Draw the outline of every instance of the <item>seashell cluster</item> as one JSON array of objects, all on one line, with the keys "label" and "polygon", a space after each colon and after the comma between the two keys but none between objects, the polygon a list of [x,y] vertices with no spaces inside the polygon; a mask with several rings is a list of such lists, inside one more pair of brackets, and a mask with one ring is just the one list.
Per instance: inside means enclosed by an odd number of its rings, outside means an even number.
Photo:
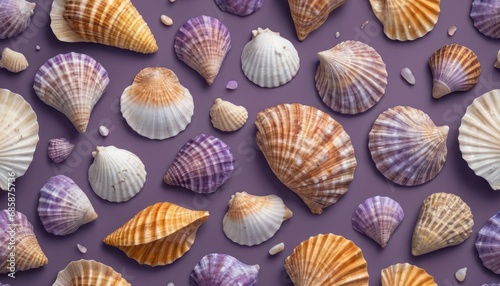
[{"label": "seashell cluster", "polygon": [[408,263],[399,263],[390,266],[384,269],[382,269],[381,274],[382,286],[393,286],[397,285],[412,286],[438,286],[435,282],[433,277],[427,273],[424,269]]},{"label": "seashell cluster", "polygon": [[0,39],[10,38],[18,35],[25,31],[29,26],[31,21],[31,17],[34,13],[36,3],[29,2],[24,0],[2,0],[0,3],[0,19],[2,19],[2,25],[0,25]]},{"label": "seashell cluster", "polygon": [[499,235],[500,227],[500,212],[497,212],[496,214],[489,218],[485,225],[481,228],[478,234],[475,244],[476,249],[482,262],[484,266],[492,271],[497,274],[500,274],[500,262],[499,258],[500,252],[500,239]]},{"label": "seashell cluster", "polygon": [[67,159],[75,148],[75,145],[68,140],[70,139],[64,138],[53,138],[55,139],[50,139],[48,145],[48,150],[47,150],[49,158],[54,162],[56,163],[60,163]]},{"label": "seashell cluster", "polygon": [[215,2],[220,9],[225,12],[228,12],[235,15],[242,16],[247,16],[254,13],[262,7],[264,0],[215,0]]},{"label": "seashell cluster", "polygon": [[122,276],[122,275],[109,266],[94,260],[85,260],[81,259],[81,260],[71,262],[62,270],[58,274],[56,280],[53,284],[53,286],[79,286],[102,285],[131,286],[131,284],[126,281]]},{"label": "seashell cluster", "polygon": [[25,70],[29,65],[29,64],[25,56],[21,53],[12,50],[8,48],[4,48],[0,56],[0,68],[4,68],[9,71],[15,73],[17,73]]},{"label": "seashell cluster", "polygon": [[210,117],[213,127],[222,131],[228,132],[235,131],[241,128],[246,122],[248,118],[248,113],[246,109],[242,106],[238,106],[228,101],[217,98],[214,103],[210,110]]},{"label": "seashell cluster", "polygon": [[470,15],[477,30],[484,35],[491,38],[496,39],[500,38],[500,2],[493,0],[473,0]]}]

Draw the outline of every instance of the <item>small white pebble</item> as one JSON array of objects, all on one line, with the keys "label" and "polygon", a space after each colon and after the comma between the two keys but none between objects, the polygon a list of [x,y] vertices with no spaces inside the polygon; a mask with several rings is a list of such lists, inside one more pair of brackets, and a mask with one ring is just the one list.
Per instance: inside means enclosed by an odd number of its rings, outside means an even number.
[{"label": "small white pebble", "polygon": [[280,243],[274,246],[269,250],[269,254],[272,255],[274,255],[284,250],[284,243],[282,243],[284,242]]},{"label": "small white pebble", "polygon": [[40,51],[41,49],[42,48],[38,45],[36,45],[35,48],[36,51]]},{"label": "small white pebble", "polygon": [[404,67],[401,71],[401,75],[409,84],[414,85],[416,82],[415,78],[412,72],[408,67]]},{"label": "small white pebble", "polygon": [[[166,285],[169,286],[174,286],[174,283],[172,282],[170,282]],[[174,2],[172,0],[170,1]]]},{"label": "small white pebble", "polygon": [[101,136],[105,137],[109,135],[109,130],[106,126],[102,125],[99,128],[99,132]]},{"label": "small white pebble", "polygon": [[367,19],[366,21],[362,23],[361,28],[362,29],[363,29],[367,26],[365,25],[368,25],[369,21]]},{"label": "small white pebble", "polygon": [[448,34],[450,37],[454,35],[455,34],[457,30],[457,26],[455,25],[453,25],[449,27],[447,33],[448,31]]},{"label": "small white pebble", "polygon": [[77,243],[77,247],[80,252],[84,254],[87,252],[87,248],[85,246],[78,244]]},{"label": "small white pebble", "polygon": [[464,281],[466,277],[466,274],[467,268],[462,268],[458,270],[457,271],[455,274],[455,278],[460,282]]},{"label": "small white pebble", "polygon": [[335,35],[336,38],[339,38],[340,34],[340,32],[336,32]]},{"label": "small white pebble", "polygon": [[226,88],[230,90],[234,90],[238,88],[238,84],[237,81],[233,80],[232,80],[228,81],[228,82],[226,86]]},{"label": "small white pebble", "polygon": [[160,18],[161,21],[164,25],[169,26],[173,25],[173,19],[166,15],[162,15]]}]

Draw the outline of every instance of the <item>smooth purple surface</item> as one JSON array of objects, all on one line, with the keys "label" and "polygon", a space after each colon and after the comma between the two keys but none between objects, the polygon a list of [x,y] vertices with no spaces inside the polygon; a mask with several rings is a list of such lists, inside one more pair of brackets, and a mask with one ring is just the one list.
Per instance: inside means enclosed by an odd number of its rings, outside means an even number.
[{"label": "smooth purple surface", "polygon": [[[434,277],[438,285],[459,285],[454,277],[455,270],[468,267],[466,282],[460,285],[477,285],[500,282],[500,276],[483,267],[474,245],[479,230],[500,208],[500,193],[493,191],[485,180],[476,176],[461,157],[457,137],[461,117],[474,98],[494,88],[500,88],[500,72],[493,67],[500,42],[485,37],[476,30],[470,17],[471,1],[442,0],[439,20],[433,31],[422,38],[411,42],[400,42],[387,39],[367,0],[350,0],[333,12],[323,26],[309,35],[303,43],[297,40],[286,0],[267,0],[259,11],[247,17],[240,17],[221,12],[212,0],[133,1],[151,28],[159,44],[159,51],[151,56],[91,43],[63,43],[58,41],[49,27],[50,0],[39,0],[29,29],[19,37],[0,41],[0,48],[7,46],[24,53],[30,63],[28,69],[17,75],[0,69],[0,85],[24,96],[32,105],[38,116],[40,127],[40,138],[33,162],[25,175],[16,181],[18,210],[26,214],[49,261],[48,265],[31,271],[17,273],[15,280],[3,275],[0,280],[13,286],[34,285],[51,285],[59,272],[71,261],[83,258],[96,260],[112,267],[134,285],[162,286],[171,281],[180,286],[188,285],[189,275],[195,265],[205,255],[213,252],[230,254],[246,264],[260,264],[259,285],[292,285],[283,267],[284,260],[300,242],[315,234],[332,232],[354,241],[363,250],[370,274],[370,285],[380,285],[380,270],[392,264],[408,262],[423,268]],[[358,165],[348,192],[334,205],[327,209],[319,216],[311,214],[305,204],[275,177],[255,143],[256,128],[253,123],[257,112],[280,103],[306,103],[327,112],[342,124],[352,140]],[[372,124],[381,112],[396,105],[407,105],[426,111],[437,125],[450,125],[447,162],[437,177],[425,184],[413,187],[402,187],[389,182],[376,168],[368,151],[368,134]],[[372,109],[355,116],[346,116],[332,111],[323,104],[315,89],[314,74],[318,64],[317,52],[328,49],[345,40],[360,40],[375,48],[385,61],[389,75],[386,93]],[[103,244],[102,240],[141,210],[159,201],[169,201],[191,209],[205,209],[210,211],[210,219],[200,227],[193,248],[171,265],[155,268],[137,263],[118,249]],[[163,66],[174,70],[183,85],[190,90],[194,98],[195,110],[192,123],[176,137],[161,141],[147,139],[135,133],[120,115],[119,97],[141,69],[149,66]],[[110,83],[107,90],[94,108],[87,131],[80,135],[64,115],[39,100],[32,88],[34,75],[41,65],[57,54],[71,51],[88,54],[103,65],[109,73]],[[184,143],[199,133],[213,134],[230,146],[238,166],[230,180],[212,195],[198,195],[186,189],[169,186],[162,182],[163,175]],[[462,244],[413,258],[410,252],[412,233],[422,201],[433,192],[451,192],[460,196],[471,207],[475,222],[472,235]],[[230,196],[239,191],[247,191],[257,195],[277,194],[295,214],[270,240],[257,246],[245,247],[232,242],[222,233],[222,222]],[[244,77],[240,67],[240,57],[243,47],[251,38],[251,29],[269,27],[294,43],[301,59],[301,67],[296,77],[286,85],[272,89],[259,88]],[[203,78],[177,58],[173,50],[174,34],[188,18],[207,14],[222,20],[232,34],[232,46],[213,85],[208,86]],[[93,193],[87,179],[88,168],[92,162],[91,152],[99,145],[110,145],[129,150],[139,156],[146,166],[148,178],[143,190],[129,202],[117,204],[102,200]],[[39,191],[48,178],[60,174],[68,175],[85,191],[99,216],[97,220],[64,237],[57,237],[45,231],[36,211]],[[452,94],[438,100],[431,98],[432,79],[428,64],[430,54],[450,42],[465,45],[477,54],[482,65],[482,72],[479,83],[470,91]],[[358,204],[375,195],[389,196],[400,203],[405,213],[405,218],[384,249],[370,239],[352,229],[351,216]],[[248,123],[235,133],[220,133],[210,125],[209,110],[217,97],[245,107],[249,110]],[[59,165],[51,162],[46,153],[49,138],[68,137],[76,146],[70,157]],[[399,76],[403,66],[411,67],[418,83],[411,87]],[[266,251],[279,242],[285,242],[285,251],[270,257]],[[168,28],[159,21],[162,13],[174,18],[174,25]],[[99,125],[107,125],[111,134],[104,139],[98,133]],[[230,79],[239,81],[238,90],[226,90],[225,86]],[[459,28],[453,37],[447,36],[447,28],[454,24]],[[7,207],[7,194],[1,193],[0,200],[2,208]],[[81,254],[76,247],[77,242],[87,247],[89,252]],[[364,29],[359,28],[366,20],[370,21]]]}]

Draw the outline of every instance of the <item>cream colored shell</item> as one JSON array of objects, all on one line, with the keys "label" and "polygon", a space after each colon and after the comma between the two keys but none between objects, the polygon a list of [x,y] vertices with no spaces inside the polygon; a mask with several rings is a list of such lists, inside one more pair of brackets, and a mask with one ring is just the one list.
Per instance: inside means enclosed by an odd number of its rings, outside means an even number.
[{"label": "cream colored shell", "polygon": [[407,263],[399,263],[390,266],[384,269],[382,269],[381,274],[382,286],[437,286],[432,276],[428,274],[425,270],[414,265]]},{"label": "cream colored shell", "polygon": [[242,106],[238,106],[228,101],[217,98],[214,103],[210,110],[210,116],[213,127],[222,131],[230,132],[231,131],[235,131],[241,128],[246,122],[248,118],[248,113],[246,109]]},{"label": "cream colored shell", "polygon": [[93,260],[86,260],[82,259],[80,260],[71,262],[62,270],[58,274],[56,280],[52,286],[98,286],[96,285],[130,286],[131,284],[126,281],[122,275],[109,266]]},{"label": "cream colored shell", "polygon": [[4,48],[1,55],[0,60],[0,68],[4,68],[11,72],[16,73],[23,71],[29,66],[29,64],[25,56],[21,53],[12,50],[8,48]]}]

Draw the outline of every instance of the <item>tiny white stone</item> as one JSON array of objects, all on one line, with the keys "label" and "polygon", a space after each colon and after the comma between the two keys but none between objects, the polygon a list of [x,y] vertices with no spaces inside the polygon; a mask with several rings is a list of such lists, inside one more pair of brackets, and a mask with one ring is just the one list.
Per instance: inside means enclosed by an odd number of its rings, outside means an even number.
[{"label": "tiny white stone", "polygon": [[87,248],[85,246],[78,244],[77,243],[77,247],[80,252],[84,254],[87,252]]},{"label": "tiny white stone", "polygon": [[109,130],[106,126],[102,125],[99,128],[99,132],[101,136],[105,137],[109,135]]},{"label": "tiny white stone", "polygon": [[280,243],[274,246],[269,250],[269,254],[272,255],[274,255],[284,250],[284,243],[282,243],[284,242]]},{"label": "tiny white stone", "polygon": [[449,27],[447,33],[448,31],[448,35],[450,36],[453,36],[457,30],[457,26],[455,25],[453,25]]},{"label": "tiny white stone", "polygon": [[[169,286],[174,286],[174,283],[172,282],[170,282],[166,285]],[[170,1],[174,2],[172,0]]]},{"label": "tiny white stone", "polygon": [[160,19],[163,24],[167,26],[169,26],[173,25],[173,19],[166,15],[161,15]]},{"label": "tiny white stone", "polygon": [[335,36],[337,39],[340,35],[340,32],[337,31],[335,34]]},{"label": "tiny white stone", "polygon": [[36,51],[40,51],[41,49],[42,48],[38,45],[36,45],[35,48]]},{"label": "tiny white stone", "polygon": [[458,270],[457,271],[455,274],[456,279],[460,282],[461,282],[465,280],[467,268],[462,268]]},{"label": "tiny white stone", "polygon": [[367,19],[363,24],[362,22],[361,29],[363,29],[367,26],[365,25],[368,25],[369,22]]},{"label": "tiny white stone", "polygon": [[414,85],[416,82],[415,78],[412,72],[408,67],[404,67],[401,71],[401,75],[409,84]]}]

